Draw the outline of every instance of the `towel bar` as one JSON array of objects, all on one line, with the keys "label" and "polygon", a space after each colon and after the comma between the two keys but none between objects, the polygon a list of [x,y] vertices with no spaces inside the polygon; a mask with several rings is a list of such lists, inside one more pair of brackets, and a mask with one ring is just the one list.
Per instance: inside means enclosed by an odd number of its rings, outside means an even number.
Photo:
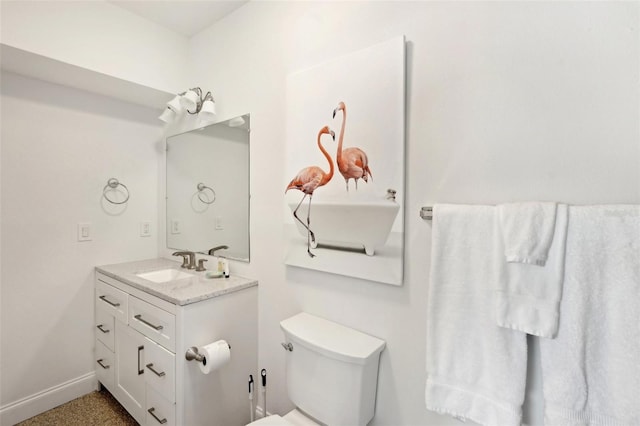
[{"label": "towel bar", "polygon": [[433,207],[431,206],[426,206],[421,208],[420,213],[420,217],[425,220],[432,220],[433,218]]}]

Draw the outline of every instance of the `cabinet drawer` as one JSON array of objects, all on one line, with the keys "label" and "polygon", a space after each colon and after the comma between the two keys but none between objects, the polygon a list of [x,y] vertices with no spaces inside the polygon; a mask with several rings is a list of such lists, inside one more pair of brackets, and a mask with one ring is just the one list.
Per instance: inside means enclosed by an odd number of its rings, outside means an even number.
[{"label": "cabinet drawer", "polygon": [[106,386],[109,390],[113,389],[115,373],[114,357],[114,353],[100,341],[96,340],[95,344],[96,376],[99,382]]},{"label": "cabinet drawer", "polygon": [[154,343],[149,343],[145,348],[145,381],[148,388],[151,387],[171,402],[175,402],[175,355],[162,347]]},{"label": "cabinet drawer", "polygon": [[174,315],[159,308],[135,297],[131,296],[129,299],[129,324],[135,329],[160,345],[175,353],[175,317]]},{"label": "cabinet drawer", "polygon": [[96,338],[104,344],[108,348],[112,351],[114,351],[115,332],[115,320],[114,316],[106,312],[97,305],[95,314],[96,332]]},{"label": "cabinet drawer", "polygon": [[146,395],[146,425],[149,426],[161,425],[168,426],[173,426],[176,424],[175,419],[175,404],[167,399],[163,398],[161,394],[148,385]]},{"label": "cabinet drawer", "polygon": [[103,282],[98,279],[96,282],[95,301],[96,305],[96,310],[101,309],[113,315],[117,319],[127,324],[128,300],[128,294],[110,285]]}]

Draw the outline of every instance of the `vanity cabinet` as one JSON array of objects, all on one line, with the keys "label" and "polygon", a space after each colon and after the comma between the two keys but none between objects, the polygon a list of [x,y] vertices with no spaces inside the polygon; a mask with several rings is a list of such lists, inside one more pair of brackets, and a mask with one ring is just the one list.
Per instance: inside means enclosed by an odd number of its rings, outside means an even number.
[{"label": "vanity cabinet", "polygon": [[[243,425],[249,423],[246,386],[249,374],[257,375],[257,286],[248,287],[182,305],[170,302],[98,271],[95,283],[95,354],[97,379],[141,425]],[[232,346],[231,359],[227,364],[207,375],[202,374],[197,361],[186,361],[185,352],[192,346],[201,346],[223,338]]]}]

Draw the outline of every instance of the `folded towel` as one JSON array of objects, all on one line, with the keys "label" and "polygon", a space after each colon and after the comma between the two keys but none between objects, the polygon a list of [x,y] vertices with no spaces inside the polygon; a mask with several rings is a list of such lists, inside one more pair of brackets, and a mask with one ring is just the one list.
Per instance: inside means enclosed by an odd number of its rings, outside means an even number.
[{"label": "folded towel", "polygon": [[505,255],[507,262],[514,262],[538,265],[544,265],[547,259],[547,255],[553,238],[556,216],[556,203],[550,202],[526,202],[524,203],[512,203],[499,205],[498,210],[500,225],[504,243]]},{"label": "folded towel", "polygon": [[542,339],[540,343],[542,371],[543,392],[545,403],[545,424],[569,426],[623,426],[640,425],[640,206],[569,206],[569,215],[565,275],[561,305],[560,324],[556,339]]},{"label": "folded towel", "polygon": [[520,424],[525,388],[527,354],[525,334],[496,326],[494,308],[494,286],[499,274],[497,258],[503,258],[495,242],[499,239],[495,207],[484,206],[436,205],[434,209],[431,268],[427,318],[427,340],[426,355],[427,375],[425,399],[427,409],[465,419],[469,419],[484,425],[514,426]]},{"label": "folded towel", "polygon": [[496,319],[499,326],[521,331],[538,336],[552,338],[556,336],[558,328],[559,310],[564,272],[568,206],[564,204],[558,204],[555,215],[555,229],[550,233],[553,237],[549,250],[546,263],[542,266],[525,263],[503,263],[503,267],[496,291]]}]

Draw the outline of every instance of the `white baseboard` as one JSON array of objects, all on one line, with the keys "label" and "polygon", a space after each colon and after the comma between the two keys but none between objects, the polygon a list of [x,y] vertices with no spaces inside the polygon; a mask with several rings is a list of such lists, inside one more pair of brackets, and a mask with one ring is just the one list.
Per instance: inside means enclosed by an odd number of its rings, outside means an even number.
[{"label": "white baseboard", "polygon": [[98,382],[94,371],[84,375],[29,396],[0,407],[0,425],[5,426],[10,426],[79,397],[98,389]]}]

